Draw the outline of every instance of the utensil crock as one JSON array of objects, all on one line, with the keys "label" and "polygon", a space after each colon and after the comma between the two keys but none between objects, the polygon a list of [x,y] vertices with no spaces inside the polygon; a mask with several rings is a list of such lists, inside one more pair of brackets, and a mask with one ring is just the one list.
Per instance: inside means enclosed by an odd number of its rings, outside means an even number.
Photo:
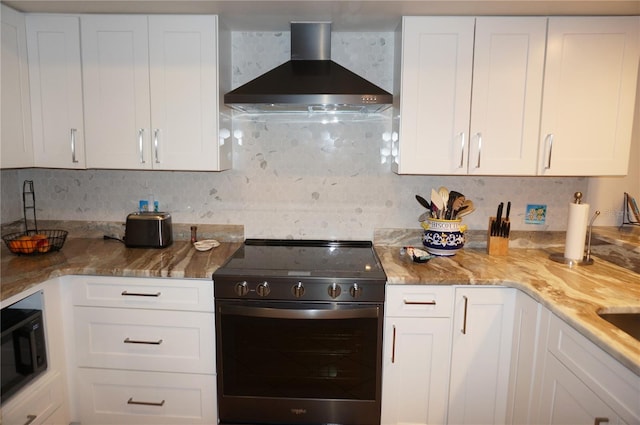
[{"label": "utensil crock", "polygon": [[462,224],[460,219],[454,220],[449,220],[429,218],[427,221],[421,223],[424,229],[423,244],[429,253],[440,256],[452,256],[465,245],[465,233],[467,226]]}]

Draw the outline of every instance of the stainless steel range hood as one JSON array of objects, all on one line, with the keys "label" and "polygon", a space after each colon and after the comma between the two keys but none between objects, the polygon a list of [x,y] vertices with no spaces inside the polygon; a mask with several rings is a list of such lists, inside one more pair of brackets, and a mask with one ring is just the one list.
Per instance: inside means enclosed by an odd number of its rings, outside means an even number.
[{"label": "stainless steel range hood", "polygon": [[392,102],[391,94],[331,60],[331,22],[291,22],[291,60],[224,95],[224,103],[237,110],[248,113],[299,112],[348,112],[365,113],[380,112],[388,108]]}]

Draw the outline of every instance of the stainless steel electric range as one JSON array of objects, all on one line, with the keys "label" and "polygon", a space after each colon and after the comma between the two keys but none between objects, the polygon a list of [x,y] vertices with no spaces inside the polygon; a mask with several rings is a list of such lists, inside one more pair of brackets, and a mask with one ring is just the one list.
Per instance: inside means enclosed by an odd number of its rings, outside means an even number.
[{"label": "stainless steel electric range", "polygon": [[220,424],[373,425],[380,424],[383,311],[386,277],[370,241],[264,240],[248,239],[223,266],[213,274],[216,311],[216,324],[218,405]]}]

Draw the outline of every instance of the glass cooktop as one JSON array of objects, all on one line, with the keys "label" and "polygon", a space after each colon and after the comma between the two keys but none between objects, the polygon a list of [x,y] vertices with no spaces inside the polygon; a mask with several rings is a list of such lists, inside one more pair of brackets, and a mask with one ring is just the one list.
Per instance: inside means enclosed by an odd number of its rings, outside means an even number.
[{"label": "glass cooktop", "polygon": [[370,241],[340,241],[306,240],[247,239],[244,245],[237,250],[224,266],[217,270],[213,275],[222,274],[228,275],[232,274],[299,277],[304,276],[327,277],[364,277],[372,279],[387,279]]}]

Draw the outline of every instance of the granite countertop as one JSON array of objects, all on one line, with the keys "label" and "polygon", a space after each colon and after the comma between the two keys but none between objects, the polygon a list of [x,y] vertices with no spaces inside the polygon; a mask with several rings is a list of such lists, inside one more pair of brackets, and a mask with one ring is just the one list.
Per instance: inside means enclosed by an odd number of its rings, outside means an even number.
[{"label": "granite countertop", "polygon": [[[640,311],[640,274],[604,260],[594,253],[595,265],[572,267],[549,260],[549,253],[563,252],[561,247],[510,248],[508,256],[489,256],[484,249],[471,244],[452,257],[437,257],[424,264],[413,263],[409,257],[400,255],[400,241],[408,241],[416,247],[420,242],[420,231],[410,230],[408,239],[406,232],[390,231],[384,239],[374,234],[375,249],[381,260],[390,284],[479,285],[504,285],[522,290],[563,319],[635,373],[640,375],[640,342],[597,316],[598,310],[623,311]],[[169,247],[162,249],[127,248],[120,242],[101,238],[111,228],[107,226],[88,233],[83,229],[76,231],[81,237],[70,236],[61,251],[35,256],[17,256],[10,253],[4,243],[0,249],[1,278],[0,299],[5,300],[51,278],[67,275],[88,275],[211,279],[212,274],[241,245],[244,238],[243,229],[228,226],[218,229],[202,228],[203,238],[217,238],[222,245],[210,251],[198,252],[184,236],[188,234],[188,225],[183,230],[174,225],[174,239],[178,230],[182,236]],[[510,240],[510,245],[519,246],[532,244],[530,240]]]},{"label": "granite countertop", "polygon": [[543,249],[510,249],[507,256],[488,256],[486,249],[464,248],[453,257],[436,257],[425,263],[415,263],[407,256],[400,255],[400,246],[375,246],[387,275],[389,284],[472,285],[503,285],[521,290],[543,305],[572,326],[635,373],[640,375],[640,342],[598,316],[597,312],[601,310],[616,312],[640,311],[640,274],[628,270],[603,260],[594,255],[594,265],[569,267],[548,259],[551,253],[563,252],[557,248]]},{"label": "granite countertop", "polygon": [[25,290],[34,285],[55,277],[67,275],[92,275],[109,276],[186,278],[211,280],[213,271],[219,268],[243,242],[221,242],[220,246],[208,251],[201,252],[196,250],[189,241],[183,240],[175,241],[171,246],[161,249],[128,248],[118,241],[92,238],[75,238],[67,240],[60,251],[34,256],[19,256],[11,254],[4,244],[0,250],[1,274],[0,299],[4,300]]}]

